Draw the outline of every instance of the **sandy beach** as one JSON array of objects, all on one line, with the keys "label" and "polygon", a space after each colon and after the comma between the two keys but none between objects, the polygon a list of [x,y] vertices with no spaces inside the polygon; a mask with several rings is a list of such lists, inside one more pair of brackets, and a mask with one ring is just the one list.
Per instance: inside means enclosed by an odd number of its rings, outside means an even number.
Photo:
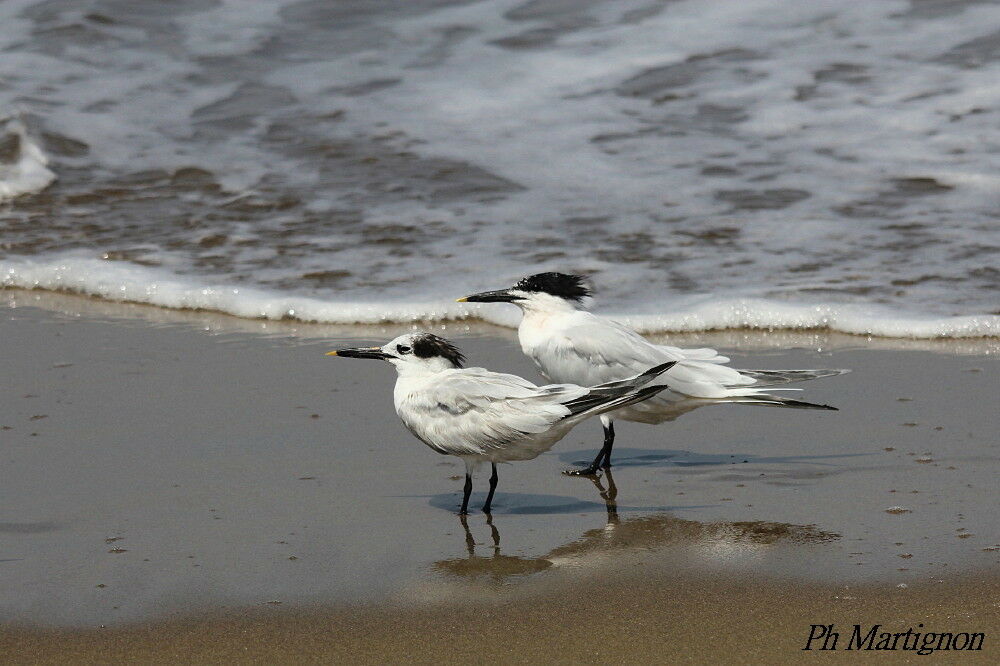
[{"label": "sandy beach", "polygon": [[[599,424],[585,424],[537,460],[502,467],[492,520],[477,512],[459,520],[461,463],[435,454],[406,433],[391,408],[392,369],[377,363],[322,356],[337,345],[385,341],[406,327],[347,328],[243,321],[207,313],[183,313],[7,290],[0,326],[9,353],[0,361],[6,392],[1,417],[4,474],[0,515],[0,649],[9,663],[93,662],[115,658],[151,661],[383,660],[415,655],[417,661],[464,661],[485,655],[503,662],[679,660],[755,662],[797,658],[813,624],[883,624],[887,629],[986,633],[985,649],[961,656],[995,660],[1000,525],[995,510],[1000,454],[994,399],[998,389],[995,341],[889,341],[811,332],[690,334],[682,343],[718,346],[740,367],[846,367],[852,373],[808,384],[808,399],[840,407],[832,413],[729,406],[706,407],[662,426],[622,424],[613,475],[592,480],[563,476],[560,470],[588,458],[599,441]],[[473,363],[538,379],[507,331],[459,322],[437,331],[458,341]],[[486,479],[479,479],[472,504],[481,503]]]}]

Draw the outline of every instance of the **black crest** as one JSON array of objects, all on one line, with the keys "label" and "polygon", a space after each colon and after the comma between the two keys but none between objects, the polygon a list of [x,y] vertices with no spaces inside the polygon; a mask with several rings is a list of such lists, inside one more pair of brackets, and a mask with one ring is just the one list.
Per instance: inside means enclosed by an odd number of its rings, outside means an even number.
[{"label": "black crest", "polygon": [[461,368],[466,358],[457,347],[447,340],[433,334],[427,333],[413,340],[413,351],[414,355],[420,358],[442,357],[451,362],[454,367]]},{"label": "black crest", "polygon": [[591,291],[586,285],[582,276],[553,272],[545,272],[523,278],[515,285],[514,289],[527,292],[540,292],[570,300],[579,301],[591,295]]}]

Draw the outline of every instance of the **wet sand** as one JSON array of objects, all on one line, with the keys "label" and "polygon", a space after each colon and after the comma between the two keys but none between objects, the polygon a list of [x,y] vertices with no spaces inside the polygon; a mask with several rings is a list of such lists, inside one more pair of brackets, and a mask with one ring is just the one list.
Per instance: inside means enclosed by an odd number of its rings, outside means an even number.
[{"label": "wet sand", "polygon": [[[538,460],[502,467],[494,517],[457,518],[462,468],[457,461],[436,455],[405,432],[391,409],[392,370],[380,364],[321,355],[339,342],[386,340],[403,328],[346,329],[246,322],[205,314],[107,308],[86,299],[56,298],[39,304],[30,293],[6,292],[0,330],[7,352],[0,361],[5,390],[0,418],[4,479],[0,492],[0,655],[10,661],[238,659],[253,660],[365,657],[370,661],[416,655],[419,662],[494,657],[500,660],[686,660],[796,658],[812,624],[881,622],[896,632],[923,621],[933,631],[986,631],[986,659],[996,632],[1000,520],[995,511],[1000,452],[995,404],[999,385],[994,341],[898,343],[815,333],[687,335],[682,344],[717,345],[740,367],[849,367],[852,374],[809,383],[804,398],[841,407],[833,413],[728,406],[703,408],[663,426],[620,424],[614,475],[595,482],[559,475],[561,469],[591,457],[601,437],[598,423],[584,424]],[[458,323],[440,333],[456,339],[474,364],[536,377],[507,332]],[[472,506],[482,503],[486,480],[478,478]]]},{"label": "wet sand", "polygon": [[[996,579],[917,587],[902,591],[880,587],[844,588],[675,577],[637,577],[611,585],[590,583],[535,597],[412,609],[371,607],[333,612],[327,610],[254,612],[99,630],[2,631],[0,641],[5,663],[381,663],[694,663],[785,663],[818,656],[919,661],[915,651],[847,651],[854,624],[861,624],[863,635],[878,623],[880,632],[984,632],[982,651],[935,651],[929,663],[996,663],[996,638],[1000,633]],[[813,624],[833,624],[840,635],[836,651],[820,652],[821,640],[813,643],[811,652],[803,652]]]}]

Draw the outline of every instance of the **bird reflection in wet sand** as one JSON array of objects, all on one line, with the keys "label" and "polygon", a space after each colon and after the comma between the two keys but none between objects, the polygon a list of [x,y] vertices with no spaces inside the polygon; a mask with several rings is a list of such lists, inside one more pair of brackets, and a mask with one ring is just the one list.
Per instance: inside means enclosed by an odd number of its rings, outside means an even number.
[{"label": "bird reflection in wet sand", "polygon": [[489,515],[486,520],[491,532],[491,542],[488,555],[477,554],[475,541],[465,516],[459,516],[465,535],[467,557],[439,560],[433,564],[433,569],[441,574],[472,580],[487,580],[498,585],[512,577],[529,575],[559,567],[592,568],[611,566],[625,555],[668,548],[686,550],[698,559],[707,561],[723,559],[736,553],[745,556],[761,553],[774,544],[783,543],[815,544],[833,541],[839,538],[839,534],[821,530],[813,525],[798,525],[766,521],[704,522],[683,519],[664,513],[625,518],[618,516],[617,488],[611,474],[605,471],[606,487],[600,478],[591,478],[606,507],[607,515],[604,526],[588,530],[579,538],[538,557],[506,556],[501,551],[500,532]]},{"label": "bird reflection in wet sand", "polygon": [[500,550],[500,536],[491,516],[486,514],[486,524],[490,527],[492,540],[491,552],[488,556],[478,555],[475,550],[476,545],[465,515],[459,516],[465,535],[468,557],[442,560],[434,563],[433,569],[441,573],[473,579],[484,578],[498,584],[503,582],[507,577],[533,574],[552,567],[552,563],[544,558],[533,558],[503,555]]}]

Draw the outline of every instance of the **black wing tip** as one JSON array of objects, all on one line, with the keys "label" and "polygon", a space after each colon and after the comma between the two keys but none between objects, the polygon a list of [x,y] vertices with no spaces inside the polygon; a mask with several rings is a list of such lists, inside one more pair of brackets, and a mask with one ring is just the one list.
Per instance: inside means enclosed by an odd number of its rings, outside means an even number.
[{"label": "black wing tip", "polygon": [[780,399],[784,407],[785,406],[830,411],[840,411],[840,409],[834,406],[803,401],[784,399]]},{"label": "black wing tip", "polygon": [[657,385],[655,386],[647,386],[636,391],[635,397],[636,399],[630,402],[639,402],[664,390],[667,386],[663,385]]},{"label": "black wing tip", "polygon": [[822,410],[835,411],[840,411],[839,408],[829,405],[816,403],[812,403],[803,401],[797,401],[802,405],[810,408]]},{"label": "black wing tip", "polygon": [[642,374],[643,377],[650,376],[656,376],[661,374],[665,372],[674,366],[678,361],[671,361],[666,363],[665,363],[652,367],[643,373]]}]

